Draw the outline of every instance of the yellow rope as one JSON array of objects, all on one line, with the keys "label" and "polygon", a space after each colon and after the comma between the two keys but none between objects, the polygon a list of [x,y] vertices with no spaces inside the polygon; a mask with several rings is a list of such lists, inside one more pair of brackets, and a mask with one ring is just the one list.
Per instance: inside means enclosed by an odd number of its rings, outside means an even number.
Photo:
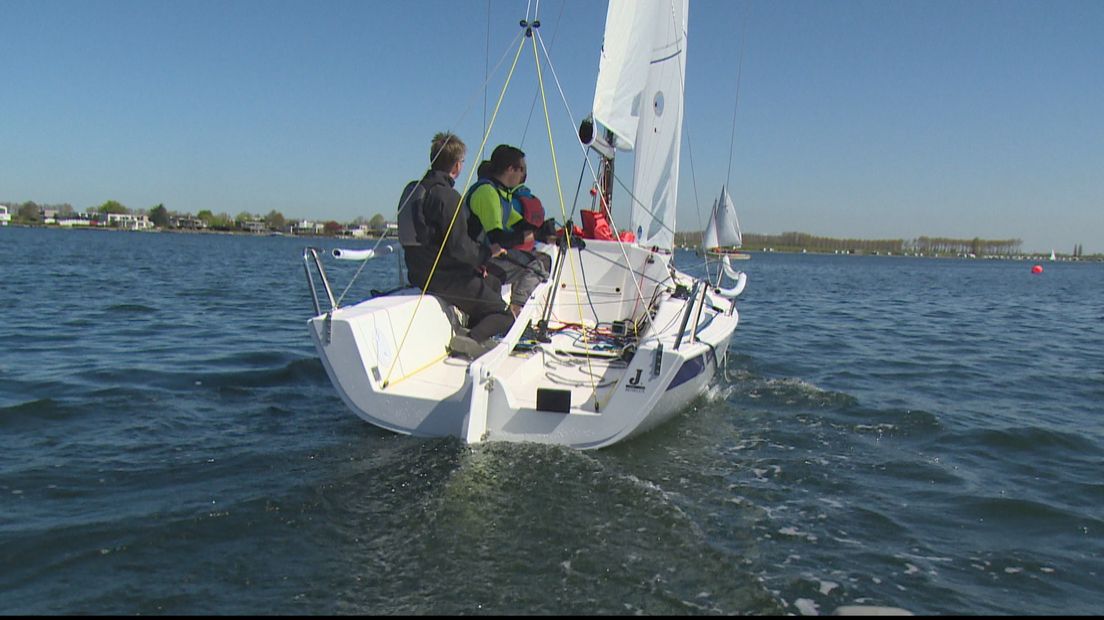
[{"label": "yellow rope", "polygon": [[411,377],[420,372],[432,366],[446,358],[447,358],[447,352],[439,356],[426,364],[403,376],[398,378],[393,382],[384,385],[386,386],[397,384],[406,379]]},{"label": "yellow rope", "polygon": [[[426,294],[450,233],[453,227],[463,202],[463,193],[457,205],[442,242],[413,312],[405,329],[395,356],[381,387],[385,389],[390,385],[390,378],[409,333],[418,310]],[[487,127],[477,154],[477,160],[481,159],[488,139],[507,89],[517,65],[518,59],[524,46],[524,38],[522,38],[510,69]],[[473,175],[479,164],[469,167],[469,174],[464,186],[467,187],[470,183]],[[408,377],[424,369],[424,367],[402,377]]]},{"label": "yellow rope", "polygon": [[[558,196],[565,227],[565,236],[567,246],[568,258],[571,264],[572,275],[576,285],[574,289],[578,307],[582,308],[578,284],[579,280],[576,273],[571,244],[571,231],[566,230],[568,224],[565,204],[563,196],[554,144],[553,136],[544,86],[540,60],[537,48],[536,37],[533,37],[533,50],[537,76],[546,124]],[[593,380],[594,376],[589,351],[589,343],[586,330],[584,328],[583,333],[584,346],[589,353],[585,356],[588,367],[588,373]],[[592,388],[595,392],[596,406],[598,401],[596,381],[592,381]],[[599,321],[596,315],[595,322]]]}]

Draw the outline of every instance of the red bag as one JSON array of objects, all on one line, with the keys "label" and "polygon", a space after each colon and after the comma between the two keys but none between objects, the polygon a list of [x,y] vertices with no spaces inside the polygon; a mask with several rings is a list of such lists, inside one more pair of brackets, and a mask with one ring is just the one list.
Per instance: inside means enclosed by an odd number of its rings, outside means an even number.
[{"label": "red bag", "polygon": [[601,211],[581,210],[580,212],[582,216],[583,226],[583,238],[603,240],[613,240],[615,239],[605,213]]},{"label": "red bag", "polygon": [[[578,227],[577,225],[573,225],[572,228],[571,235],[576,238],[583,238],[583,230]],[[566,229],[563,227],[559,227],[561,228],[556,229],[556,237],[561,239],[564,237]]]}]

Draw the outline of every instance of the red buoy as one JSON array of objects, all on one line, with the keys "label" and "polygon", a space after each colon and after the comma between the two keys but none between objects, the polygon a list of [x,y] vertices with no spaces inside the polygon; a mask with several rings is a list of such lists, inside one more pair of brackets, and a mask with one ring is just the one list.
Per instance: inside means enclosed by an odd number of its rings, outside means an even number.
[{"label": "red buoy", "polygon": [[1036,264],[1031,268],[1031,272],[1034,274],[1041,274],[1043,271],[1043,267],[1040,265]]}]

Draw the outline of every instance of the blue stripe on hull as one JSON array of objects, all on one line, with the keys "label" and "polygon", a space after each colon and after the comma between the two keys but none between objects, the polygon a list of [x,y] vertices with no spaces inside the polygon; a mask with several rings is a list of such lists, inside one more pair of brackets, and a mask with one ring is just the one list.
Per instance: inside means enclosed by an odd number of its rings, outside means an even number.
[{"label": "blue stripe on hull", "polygon": [[709,363],[716,363],[715,356],[711,348],[710,350],[696,357],[686,360],[679,369],[667,388],[668,391],[695,378],[703,372]]}]

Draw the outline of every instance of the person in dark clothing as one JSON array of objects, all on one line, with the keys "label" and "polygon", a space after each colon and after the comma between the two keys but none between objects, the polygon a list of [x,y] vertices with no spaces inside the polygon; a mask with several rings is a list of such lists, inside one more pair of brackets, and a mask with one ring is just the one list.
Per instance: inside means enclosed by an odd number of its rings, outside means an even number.
[{"label": "person in dark clothing", "polygon": [[489,259],[490,249],[472,239],[468,231],[469,215],[461,195],[453,188],[463,166],[467,146],[454,134],[444,132],[434,136],[431,146],[431,167],[420,181],[413,181],[405,187],[399,206],[399,235],[403,248],[410,283],[454,305],[469,316],[468,335],[456,334],[449,343],[449,350],[475,358],[494,347],[491,337],[507,332],[513,324],[513,317],[501,296],[501,281],[486,272],[484,265]]}]

